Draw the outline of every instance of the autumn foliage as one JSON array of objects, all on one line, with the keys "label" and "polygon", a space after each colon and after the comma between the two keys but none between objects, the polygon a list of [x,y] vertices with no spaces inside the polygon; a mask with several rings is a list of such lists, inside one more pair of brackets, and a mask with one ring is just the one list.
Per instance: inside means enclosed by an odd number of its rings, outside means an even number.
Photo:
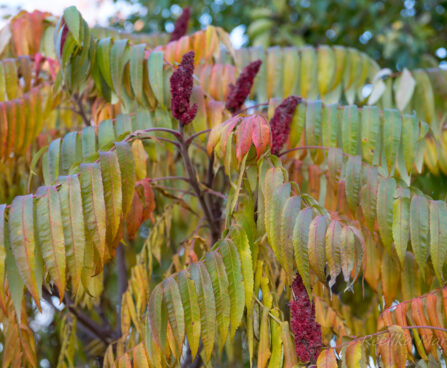
[{"label": "autumn foliage", "polygon": [[315,367],[366,367],[371,362],[384,368],[444,364],[447,351],[447,291],[446,282],[447,244],[447,208],[444,181],[447,174],[447,136],[445,124],[447,74],[440,68],[393,71],[382,69],[370,56],[348,46],[250,47],[235,50],[225,30],[213,26],[187,35],[189,9],[185,9],[171,35],[122,33],[110,28],[89,27],[75,7],[68,7],[60,18],[39,12],[22,12],[12,18],[2,33],[0,68],[0,344],[1,367],[35,367],[49,364],[56,367],[94,366],[109,367]]}]

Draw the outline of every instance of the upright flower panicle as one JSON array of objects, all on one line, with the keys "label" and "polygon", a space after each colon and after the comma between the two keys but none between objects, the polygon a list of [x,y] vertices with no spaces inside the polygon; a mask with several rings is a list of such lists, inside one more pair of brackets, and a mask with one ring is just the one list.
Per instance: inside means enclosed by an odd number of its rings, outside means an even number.
[{"label": "upright flower panicle", "polygon": [[252,62],[245,67],[240,75],[237,80],[235,85],[231,84],[226,104],[226,108],[233,113],[238,111],[243,105],[251,90],[254,80],[259,70],[262,63],[261,59],[256,61]]},{"label": "upright flower panicle", "polygon": [[289,305],[291,313],[291,328],[294,335],[295,348],[298,358],[303,362],[310,362],[315,363],[319,353],[320,347],[322,343],[321,327],[315,320],[315,308],[310,300],[306,289],[303,283],[301,276],[298,273],[292,284],[293,296],[293,300]]},{"label": "upright flower panicle", "polygon": [[190,105],[190,100],[192,92],[193,86],[194,60],[194,51],[189,51],[188,53],[184,54],[181,62],[178,68],[174,72],[170,78],[171,92],[172,97],[171,104],[172,115],[183,125],[189,124],[194,118],[197,112],[198,107],[197,104]]},{"label": "upright flower panicle", "polygon": [[188,28],[188,24],[190,17],[191,8],[190,7],[186,7],[183,11],[179,18],[176,20],[173,32],[170,35],[170,42],[178,40],[186,34]]},{"label": "upright flower panicle", "polygon": [[270,121],[271,132],[272,136],[272,143],[271,152],[276,155],[280,152],[284,145],[287,141],[290,131],[290,124],[297,106],[301,99],[300,97],[294,96],[289,96],[278,106],[276,108],[272,117]]}]

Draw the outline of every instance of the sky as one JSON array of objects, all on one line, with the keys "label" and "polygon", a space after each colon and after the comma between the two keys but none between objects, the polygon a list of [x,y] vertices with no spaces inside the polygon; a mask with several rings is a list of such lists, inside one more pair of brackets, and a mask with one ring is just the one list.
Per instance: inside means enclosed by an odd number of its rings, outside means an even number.
[{"label": "sky", "polygon": [[[48,11],[55,15],[61,15],[65,8],[72,5],[76,6],[90,26],[99,25],[106,26],[109,18],[119,11],[124,18],[129,14],[145,10],[140,4],[133,4],[120,0],[115,1],[111,0],[0,0],[0,29],[7,23],[7,19],[3,19],[8,15],[15,15],[19,10],[23,9],[28,11],[32,11],[36,9],[43,11]],[[240,48],[245,41],[246,36],[244,36],[245,26],[237,26],[230,34],[230,38],[235,48]]]},{"label": "sky", "polygon": [[[64,8],[74,5],[80,10],[83,16],[90,25],[98,24],[103,25],[107,24],[107,19],[117,11],[122,12],[124,16],[138,9],[139,5],[132,5],[126,2],[122,1],[113,2],[112,0],[0,0],[0,18],[8,14],[15,14],[20,8],[28,11],[32,11],[36,9],[44,11],[48,11],[56,15],[61,15]],[[1,28],[7,21],[1,18],[0,23]]]}]

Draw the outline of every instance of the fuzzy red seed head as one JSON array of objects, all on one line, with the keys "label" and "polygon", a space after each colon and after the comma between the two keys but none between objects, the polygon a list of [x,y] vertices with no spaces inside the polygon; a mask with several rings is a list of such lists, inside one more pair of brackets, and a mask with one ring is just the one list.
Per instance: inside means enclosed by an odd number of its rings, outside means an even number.
[{"label": "fuzzy red seed head", "polygon": [[293,295],[293,299],[289,305],[291,314],[291,328],[294,335],[295,348],[298,358],[303,362],[310,362],[315,363],[318,356],[320,348],[322,344],[321,327],[315,320],[315,308],[310,300],[306,289],[303,283],[301,276],[298,273],[292,284]]},{"label": "fuzzy red seed head", "polygon": [[246,99],[250,93],[254,80],[259,70],[262,63],[261,59],[256,61],[252,62],[245,67],[240,75],[237,80],[235,85],[230,85],[230,89],[227,100],[226,104],[226,108],[233,113],[239,111]]},{"label": "fuzzy red seed head", "polygon": [[289,96],[278,106],[276,108],[273,116],[270,121],[270,125],[272,137],[272,143],[271,152],[276,155],[280,152],[284,145],[287,141],[290,131],[290,124],[297,106],[301,99],[296,96]]},{"label": "fuzzy red seed head", "polygon": [[175,70],[170,79],[171,91],[172,98],[171,101],[171,108],[173,116],[182,124],[185,125],[189,124],[194,118],[197,112],[198,107],[197,104],[190,105],[190,100],[192,92],[193,86],[194,60],[194,51],[190,51],[183,56],[180,66]]},{"label": "fuzzy red seed head", "polygon": [[186,34],[188,28],[188,24],[190,17],[191,8],[190,7],[186,7],[183,11],[179,18],[176,20],[173,32],[170,35],[170,42],[178,40]]}]

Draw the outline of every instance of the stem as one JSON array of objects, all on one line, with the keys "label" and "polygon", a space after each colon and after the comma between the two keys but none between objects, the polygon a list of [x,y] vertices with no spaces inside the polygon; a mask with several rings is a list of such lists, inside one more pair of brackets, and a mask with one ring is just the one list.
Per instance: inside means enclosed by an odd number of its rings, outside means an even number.
[{"label": "stem", "polygon": [[151,182],[161,181],[168,180],[182,180],[187,182],[190,183],[190,178],[181,176],[167,176],[165,177],[160,177],[151,179]]},{"label": "stem", "polygon": [[212,129],[207,129],[198,132],[190,136],[185,142],[186,146],[189,146],[194,139],[199,136],[203,134],[209,133],[211,130]]},{"label": "stem", "polygon": [[[331,147],[318,146],[314,146],[311,145],[307,146],[303,146],[297,147],[281,152],[278,156],[280,157],[288,153],[293,152],[299,150],[318,149],[325,150],[329,150],[330,148]],[[342,153],[346,155],[344,152]]]},{"label": "stem", "polygon": [[[112,329],[110,325],[102,325],[91,319],[89,315],[88,315],[80,309],[77,308],[73,302],[68,294],[66,293],[63,300],[67,308],[86,329],[90,334],[95,336],[105,343],[107,345],[117,337],[116,332]],[[45,288],[42,289],[43,294],[43,298],[51,305],[54,307],[52,300],[52,296],[59,296],[52,293]]]},{"label": "stem", "polygon": [[178,139],[182,138],[181,137],[180,133],[177,131],[172,129],[159,127],[153,127],[155,128],[150,128],[142,130],[138,130],[129,135],[128,139],[141,135],[145,133],[156,132],[164,132],[169,133],[173,135]]},{"label": "stem", "polygon": [[195,169],[191,161],[188,151],[188,147],[184,138],[184,129],[183,125],[179,122],[179,130],[181,138],[179,139],[180,147],[180,153],[183,158],[186,170],[188,174],[190,184],[192,188],[197,195],[200,204],[203,210],[209,226],[211,233],[212,238],[212,242],[215,243],[219,239],[220,233],[219,227],[213,215],[208,203],[205,198],[204,194],[200,188],[200,185],[197,179],[197,174]]},{"label": "stem", "polygon": [[84,122],[87,126],[91,126],[91,122],[89,118],[88,118],[86,114],[83,106],[81,97],[77,94],[75,94],[74,97],[74,99],[77,104],[79,109],[78,113],[82,118]]},{"label": "stem", "polygon": [[265,102],[263,103],[255,104],[255,105],[248,107],[245,108],[235,112],[233,115],[234,116],[240,114],[249,110],[250,109],[259,107],[264,106],[268,106],[269,104],[269,102]]}]

